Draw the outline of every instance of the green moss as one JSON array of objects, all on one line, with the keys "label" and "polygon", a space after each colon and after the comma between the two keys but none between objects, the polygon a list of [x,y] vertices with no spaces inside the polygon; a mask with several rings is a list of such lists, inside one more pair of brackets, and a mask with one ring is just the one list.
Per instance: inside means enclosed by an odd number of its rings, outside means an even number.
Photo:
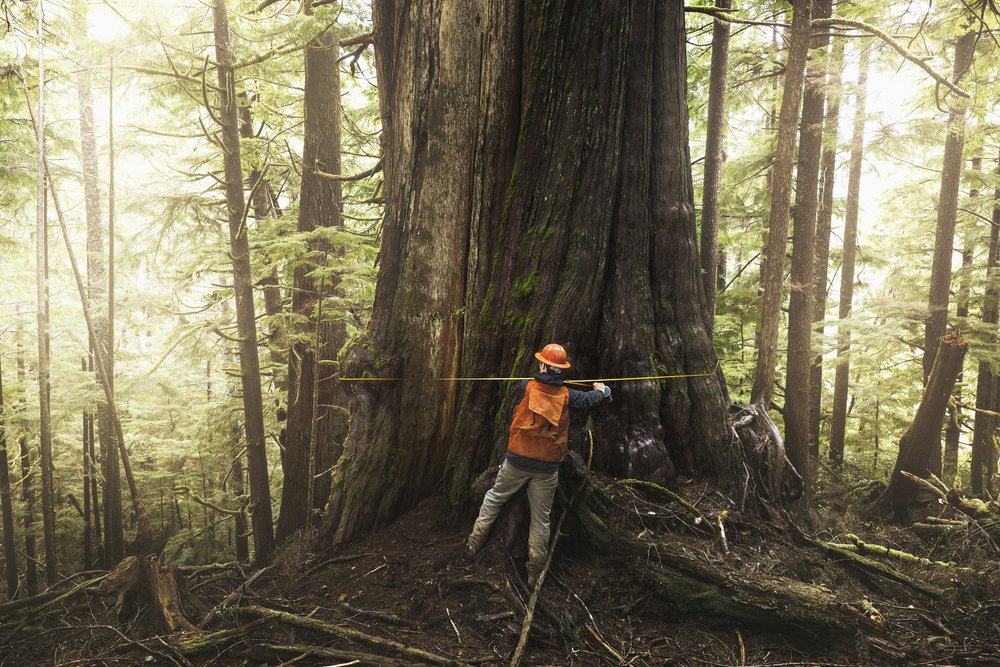
[{"label": "green moss", "polygon": [[537,291],[540,285],[540,276],[537,270],[529,275],[518,278],[515,282],[512,295],[515,300],[520,300],[528,298],[534,295]]}]

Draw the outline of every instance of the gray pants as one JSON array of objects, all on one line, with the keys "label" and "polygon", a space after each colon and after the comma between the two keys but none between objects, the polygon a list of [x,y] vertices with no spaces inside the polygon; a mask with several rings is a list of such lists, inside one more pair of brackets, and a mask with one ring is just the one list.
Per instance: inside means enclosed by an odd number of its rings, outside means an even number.
[{"label": "gray pants", "polygon": [[544,473],[522,471],[504,459],[493,487],[487,492],[467,543],[471,550],[478,551],[485,543],[489,529],[499,514],[504,504],[524,485],[528,484],[527,494],[531,512],[531,519],[528,543],[528,555],[527,570],[530,577],[536,577],[543,567],[548,554],[550,526],[549,520],[555,492],[558,485],[558,472]]}]

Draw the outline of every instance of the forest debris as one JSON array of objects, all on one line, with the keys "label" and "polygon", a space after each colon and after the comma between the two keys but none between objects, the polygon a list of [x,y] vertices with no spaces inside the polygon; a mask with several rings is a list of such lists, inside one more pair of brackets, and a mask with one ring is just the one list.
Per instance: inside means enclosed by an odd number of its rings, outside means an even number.
[{"label": "forest debris", "polygon": [[230,593],[227,597],[205,614],[198,626],[205,628],[216,619],[219,613],[236,602],[246,591],[270,566],[259,569]]},{"label": "forest debris", "polygon": [[371,618],[392,624],[404,626],[411,626],[412,624],[397,615],[386,612],[373,611],[360,609],[350,604],[347,600],[347,594],[341,594],[338,599],[337,602],[344,611],[355,616],[362,616]]},{"label": "forest debris", "polygon": [[711,531],[713,527],[713,523],[706,518],[696,507],[678,494],[660,485],[653,482],[637,479],[618,479],[608,485],[606,489],[616,486],[626,486],[640,488],[650,490],[677,502],[689,511],[696,519],[696,524],[700,526],[705,526]]},{"label": "forest debris", "polygon": [[451,667],[465,667],[468,663],[453,659],[407,645],[397,641],[379,638],[353,629],[332,624],[316,619],[287,612],[254,605],[241,607],[241,612],[257,617],[277,621],[282,623],[351,641],[429,663]]},{"label": "forest debris", "polygon": [[963,572],[974,572],[971,568],[957,566],[955,562],[936,561],[914,555],[908,552],[881,545],[871,544],[862,541],[857,535],[848,534],[843,537],[851,544],[839,544],[831,543],[832,545],[866,555],[883,556],[890,557],[905,563],[948,568],[953,568]]},{"label": "forest debris", "polygon": [[308,645],[291,645],[287,646],[266,644],[261,648],[280,653],[294,653],[304,656],[311,656],[338,660],[357,661],[346,663],[351,664],[367,665],[373,667],[412,667],[412,663],[399,661],[388,657],[357,651],[340,650],[327,647]]}]

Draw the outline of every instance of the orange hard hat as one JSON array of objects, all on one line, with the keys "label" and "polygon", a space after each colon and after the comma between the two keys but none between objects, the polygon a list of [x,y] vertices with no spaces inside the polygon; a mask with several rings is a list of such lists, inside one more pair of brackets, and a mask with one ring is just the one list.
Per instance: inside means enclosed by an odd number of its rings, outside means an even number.
[{"label": "orange hard hat", "polygon": [[540,352],[535,353],[536,359],[549,366],[566,369],[570,367],[565,349],[560,345],[556,343],[550,343],[543,348]]}]

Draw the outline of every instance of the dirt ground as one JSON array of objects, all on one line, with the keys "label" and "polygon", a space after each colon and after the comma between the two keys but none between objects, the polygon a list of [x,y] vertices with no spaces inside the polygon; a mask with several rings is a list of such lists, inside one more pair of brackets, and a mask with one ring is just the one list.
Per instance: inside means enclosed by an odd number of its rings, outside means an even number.
[{"label": "dirt ground", "polygon": [[[740,578],[781,577],[826,587],[839,603],[871,618],[870,631],[852,636],[819,636],[809,628],[749,621],[736,623],[714,615],[677,609],[622,560],[588,547],[571,520],[565,523],[553,565],[544,583],[523,665],[630,665],[1000,665],[1000,602],[997,598],[996,544],[989,535],[968,531],[930,540],[901,525],[867,523],[849,510],[860,500],[848,489],[829,488],[818,496],[808,533],[822,541],[843,543],[846,534],[955,565],[930,565],[883,561],[919,582],[943,592],[937,597],[864,569],[799,540],[778,522],[724,514],[726,541],[704,528],[688,509],[622,485],[603,492],[614,533],[633,540],[668,541],[684,553],[732,573],[729,592],[738,599]],[[499,521],[497,529],[508,541],[496,538],[471,563],[462,549],[468,520],[451,526],[443,499],[429,499],[377,533],[318,555],[309,553],[303,541],[286,546],[267,570],[249,585],[242,584],[250,573],[230,565],[183,569],[185,612],[196,621],[236,589],[241,594],[208,629],[236,632],[200,651],[189,651],[177,638],[142,635],[140,619],[120,624],[111,600],[81,593],[35,614],[0,615],[0,665],[418,665],[431,663],[383,646],[385,640],[430,652],[455,664],[509,664],[520,633],[529,595],[523,576],[524,535]],[[350,639],[248,612],[255,606],[314,619],[376,640]],[[719,492],[691,483],[680,493],[714,524],[728,505]],[[655,565],[658,551],[652,546],[645,558]],[[943,505],[932,510],[945,517],[949,510]]]}]

